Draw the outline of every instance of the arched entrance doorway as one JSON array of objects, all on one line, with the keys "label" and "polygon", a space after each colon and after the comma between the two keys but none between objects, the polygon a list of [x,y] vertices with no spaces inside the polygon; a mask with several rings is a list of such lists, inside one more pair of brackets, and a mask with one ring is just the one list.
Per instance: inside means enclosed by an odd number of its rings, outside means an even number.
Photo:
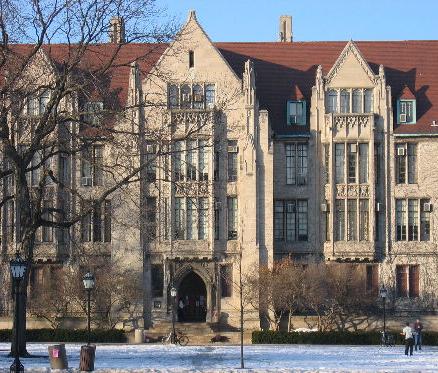
[{"label": "arched entrance doorway", "polygon": [[180,283],[178,291],[178,301],[177,305],[178,311],[177,315],[179,322],[206,322],[207,304],[207,295],[205,283],[199,275],[192,271],[185,276]]}]

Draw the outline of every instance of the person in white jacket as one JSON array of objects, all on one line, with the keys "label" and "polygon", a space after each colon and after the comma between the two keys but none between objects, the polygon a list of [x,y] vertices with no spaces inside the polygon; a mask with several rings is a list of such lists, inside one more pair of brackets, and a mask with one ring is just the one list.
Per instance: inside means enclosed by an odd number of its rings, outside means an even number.
[{"label": "person in white jacket", "polygon": [[413,337],[413,330],[410,326],[409,322],[406,322],[406,325],[401,334],[402,335],[404,335],[405,339],[405,355],[408,356],[408,351],[411,356],[414,354],[413,353],[414,340]]}]

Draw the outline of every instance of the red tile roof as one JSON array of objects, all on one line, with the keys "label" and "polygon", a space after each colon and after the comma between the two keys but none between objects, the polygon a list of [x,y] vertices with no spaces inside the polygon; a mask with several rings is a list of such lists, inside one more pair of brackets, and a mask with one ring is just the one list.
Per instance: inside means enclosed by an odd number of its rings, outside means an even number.
[{"label": "red tile roof", "polygon": [[[272,126],[277,134],[291,134],[310,131],[308,127],[286,125],[286,101],[294,96],[302,96],[310,103],[311,89],[314,84],[317,66],[321,64],[324,75],[328,73],[345,46],[348,42],[302,42],[282,43],[278,42],[234,43],[214,43],[238,75],[242,75],[245,61],[251,59],[255,65],[257,93],[261,108],[269,110]],[[409,124],[395,125],[395,132],[401,134],[414,134],[438,133],[438,127],[430,127],[433,120],[438,120],[438,41],[405,41],[371,42],[366,41],[355,43],[373,71],[377,74],[379,65],[384,65],[387,83],[392,89],[393,104],[406,85],[417,100],[417,124]],[[98,89],[111,90],[122,106],[126,101],[129,78],[130,62],[137,61],[144,76],[148,73],[168,46],[164,44],[130,44],[122,47],[106,80]],[[83,71],[97,69],[114,54],[115,44],[99,44],[89,48],[80,66]],[[63,61],[68,57],[72,47],[62,44],[43,47],[58,67],[62,65]],[[25,45],[16,45],[17,51],[27,51],[33,46]]]},{"label": "red tile roof", "polygon": [[[341,42],[295,42],[289,43],[271,42],[249,43],[215,43],[217,47],[238,74],[242,74],[243,64],[247,59],[252,59],[255,65],[257,92],[261,107],[269,110],[274,131],[279,134],[290,134],[302,131],[300,127],[286,127],[286,102],[289,97],[293,84],[298,85],[306,99],[310,101],[312,87],[315,83],[316,68],[320,63],[323,68],[323,73],[327,74],[348,42]],[[392,87],[393,108],[397,97],[406,84],[413,93],[417,100],[417,124],[395,125],[395,132],[400,134],[425,133],[438,133],[438,127],[430,127],[433,120],[438,120],[438,41],[395,41],[373,42],[364,41],[356,43],[362,54],[377,75],[380,63],[384,66],[388,85]]]}]

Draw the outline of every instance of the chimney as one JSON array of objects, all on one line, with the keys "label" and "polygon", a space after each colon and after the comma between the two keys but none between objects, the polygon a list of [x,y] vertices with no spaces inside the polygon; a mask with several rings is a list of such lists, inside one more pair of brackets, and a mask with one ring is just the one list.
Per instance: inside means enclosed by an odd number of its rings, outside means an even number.
[{"label": "chimney", "polygon": [[281,17],[280,15],[279,28],[279,41],[282,42],[292,42],[293,38],[292,37],[292,16],[282,15]]},{"label": "chimney", "polygon": [[110,38],[110,42],[113,43],[120,44],[125,42],[125,28],[124,19],[121,17],[112,17],[110,23],[110,30],[109,34]]}]

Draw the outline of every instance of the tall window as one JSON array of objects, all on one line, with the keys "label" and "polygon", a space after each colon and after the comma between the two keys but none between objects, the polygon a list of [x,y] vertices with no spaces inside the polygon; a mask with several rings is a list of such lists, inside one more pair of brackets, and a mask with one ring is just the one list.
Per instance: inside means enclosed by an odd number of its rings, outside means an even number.
[{"label": "tall window", "polygon": [[348,90],[341,90],[340,95],[340,107],[341,113],[349,113],[350,111],[350,91]]},{"label": "tall window", "polygon": [[169,99],[169,108],[173,109],[174,108],[178,108],[179,106],[179,90],[178,86],[174,84],[169,86],[169,93],[168,91]]},{"label": "tall window", "polygon": [[187,224],[186,237],[187,240],[191,240],[196,239],[195,229],[196,225],[196,203],[194,199],[192,198],[188,198],[186,199],[187,211],[186,209],[187,215],[186,220]]},{"label": "tall window", "polygon": [[238,225],[237,215],[238,217],[237,204],[237,197],[228,197],[227,200],[227,209],[228,215],[227,213],[228,227],[228,238],[229,240],[233,240],[237,239],[238,235],[238,231],[237,229]]},{"label": "tall window", "polygon": [[[369,201],[364,199],[359,200],[357,199],[338,199],[335,203],[335,232],[334,236],[336,241],[345,241],[343,240],[352,241],[369,241]],[[345,231],[345,224],[347,229]]]},{"label": "tall window", "polygon": [[230,297],[232,296],[233,284],[233,269],[232,264],[226,264],[220,266],[220,272],[221,292],[221,296],[222,298],[226,297]]},{"label": "tall window", "polygon": [[217,201],[216,203],[215,201],[214,208],[214,234],[215,240],[219,240],[220,238],[220,206]]},{"label": "tall window", "polygon": [[50,90],[45,90],[37,94],[29,94],[26,99],[24,110],[26,115],[30,116],[34,116],[43,115],[49,102],[50,98]]},{"label": "tall window", "polygon": [[175,181],[180,181],[184,180],[184,176],[183,157],[183,142],[181,141],[176,141],[174,147],[174,155],[173,153],[174,160],[173,164]]},{"label": "tall window", "polygon": [[430,205],[430,201],[424,199],[420,201],[421,212],[420,219],[420,225],[421,229],[420,234],[420,240],[423,241],[429,241],[430,239],[430,214],[431,210]]},{"label": "tall window", "polygon": [[429,200],[425,199],[420,200],[418,199],[396,199],[396,241],[428,241],[430,238],[430,216],[431,206]]},{"label": "tall window", "polygon": [[162,297],[163,295],[164,279],[164,272],[163,265],[161,264],[152,264],[151,267],[151,274],[152,296],[155,297]]},{"label": "tall window", "polygon": [[198,165],[199,177],[199,181],[208,181],[208,154],[207,141],[201,139],[198,143]]},{"label": "tall window", "polygon": [[328,144],[324,144],[324,174],[325,184],[329,183],[330,177],[331,164],[330,163],[330,145]]},{"label": "tall window", "polygon": [[208,238],[208,213],[209,209],[208,202],[208,198],[203,197],[199,198],[191,197],[186,198],[180,197],[175,198],[174,235],[175,239],[180,240],[204,240]]},{"label": "tall window", "polygon": [[150,144],[146,144],[145,161],[145,171],[146,181],[149,182],[155,182],[156,180],[156,169],[157,157],[155,153],[155,147],[153,144],[149,143]]},{"label": "tall window", "polygon": [[344,171],[345,169],[345,147],[344,143],[336,143],[335,146],[335,177],[336,183],[344,183],[345,181]]},{"label": "tall window", "polygon": [[306,105],[305,101],[288,101],[287,105],[287,124],[290,125],[306,125]]},{"label": "tall window", "polygon": [[396,265],[396,288],[398,297],[405,297],[414,298],[419,296],[419,265]]},{"label": "tall window", "polygon": [[307,185],[308,161],[308,144],[304,143],[289,143],[285,145],[286,161],[286,184]]},{"label": "tall window", "polygon": [[94,145],[88,146],[82,150],[81,155],[81,186],[101,186],[103,183],[103,145]]},{"label": "tall window", "polygon": [[416,144],[410,143],[404,143],[400,144],[396,144],[395,153],[396,151],[396,182],[399,184],[404,183],[415,184],[417,181],[417,165],[416,167],[417,159]]},{"label": "tall window", "polygon": [[359,200],[359,229],[360,227],[359,234],[359,240],[362,241],[368,241],[369,239],[369,201],[367,200]]},{"label": "tall window", "polygon": [[408,174],[408,182],[409,184],[413,184],[417,182],[417,170],[416,165],[417,161],[416,144],[408,143],[410,144],[407,144],[408,168],[407,166]]},{"label": "tall window", "polygon": [[348,144],[348,183],[355,183],[357,182],[356,175],[357,153],[357,144]]},{"label": "tall window", "polygon": [[357,239],[357,200],[350,200],[350,198],[347,202],[347,239],[349,241],[356,241]]},{"label": "tall window", "polygon": [[335,205],[335,241],[344,241],[345,239],[345,201],[343,200],[336,200]]},{"label": "tall window", "polygon": [[208,238],[208,198],[199,198],[198,202],[199,206],[198,211],[198,239],[200,240],[204,240]]},{"label": "tall window", "polygon": [[238,165],[238,151],[237,140],[228,140],[228,181],[231,182],[237,181]]},{"label": "tall window", "polygon": [[368,151],[368,144],[364,143],[360,143],[362,144],[359,144],[359,183],[367,183],[368,181],[368,156],[369,158]]},{"label": "tall window", "polygon": [[396,200],[396,237],[397,241],[404,240],[406,240],[407,236],[406,231],[407,231],[406,226],[406,200]]},{"label": "tall window", "polygon": [[85,110],[84,121],[88,124],[92,126],[99,126],[102,118],[103,108],[103,102],[87,102],[85,105]]},{"label": "tall window", "polygon": [[[53,211],[48,211],[53,208],[53,201],[47,201],[47,200],[43,202],[43,211],[42,218],[47,221],[49,222],[53,222],[54,220]],[[43,226],[42,229],[42,242],[53,242],[53,227],[49,226]]]},{"label": "tall window", "polygon": [[274,203],[274,236],[276,240],[283,240],[292,242],[295,241],[308,241],[308,207],[307,200],[276,200]]},{"label": "tall window", "polygon": [[186,109],[187,109],[191,108],[192,104],[192,101],[191,88],[188,84],[184,84],[181,88],[181,108]]},{"label": "tall window", "polygon": [[197,142],[192,140],[191,141],[187,141],[186,158],[186,170],[187,180],[190,181],[196,181],[197,177],[196,161],[197,149]]},{"label": "tall window", "polygon": [[146,220],[146,240],[147,242],[152,241],[156,239],[157,217],[157,205],[156,198],[154,197],[147,197],[146,200],[146,207],[145,205],[146,210],[145,214]]},{"label": "tall window", "polygon": [[418,241],[418,230],[419,214],[418,207],[419,201],[417,200],[409,199],[408,202],[408,241]]},{"label": "tall window", "polygon": [[111,201],[105,200],[101,205],[90,200],[82,202],[82,211],[88,210],[93,205],[92,212],[83,216],[81,220],[81,242],[111,242],[111,215],[112,217]]},{"label": "tall window", "polygon": [[362,113],[362,91],[359,89],[354,89],[352,95],[352,112],[355,113]]},{"label": "tall window", "polygon": [[377,143],[375,143],[374,148],[374,158],[375,178],[375,184],[378,185],[380,184],[381,174],[381,165],[382,149],[381,144]]},{"label": "tall window", "polygon": [[374,295],[378,295],[379,285],[379,269],[378,265],[371,264],[373,265],[366,265],[366,291]]},{"label": "tall window", "polygon": [[284,222],[285,218],[284,213],[284,201],[278,200],[274,202],[274,236],[275,240],[283,240],[284,238]]},{"label": "tall window", "polygon": [[203,109],[204,107],[204,103],[203,88],[200,84],[196,84],[194,85],[193,86],[193,108],[196,109]]},{"label": "tall window", "polygon": [[207,84],[205,87],[205,99],[207,108],[213,108],[215,103],[215,85],[213,84]]},{"label": "tall window", "polygon": [[403,124],[411,124],[416,123],[416,100],[398,100],[397,105],[397,115],[398,123]]},{"label": "tall window", "polygon": [[335,113],[338,111],[337,106],[337,100],[338,94],[336,90],[329,90],[327,95],[326,98],[327,113]]},{"label": "tall window", "polygon": [[175,239],[181,240],[185,239],[185,219],[184,202],[184,198],[180,197],[176,197],[178,198],[175,198],[175,208],[174,206],[175,212],[174,217],[175,221],[174,226],[174,233]]},{"label": "tall window", "polygon": [[64,154],[60,154],[59,157],[59,165],[58,176],[60,181],[64,184],[68,183],[69,179],[69,160],[68,156]]},{"label": "tall window", "polygon": [[372,113],[373,111],[373,93],[372,89],[365,89],[364,92],[364,112],[367,113]]}]

